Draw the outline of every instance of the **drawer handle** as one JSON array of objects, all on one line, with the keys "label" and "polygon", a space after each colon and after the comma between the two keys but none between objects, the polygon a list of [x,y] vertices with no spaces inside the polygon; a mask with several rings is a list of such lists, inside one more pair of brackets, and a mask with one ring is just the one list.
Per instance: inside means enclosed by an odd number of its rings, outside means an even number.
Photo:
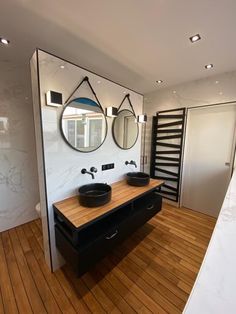
[{"label": "drawer handle", "polygon": [[150,204],[147,208],[147,210],[152,210],[154,207],[153,203],[151,206]]},{"label": "drawer handle", "polygon": [[108,236],[105,237],[105,239],[109,240],[113,238],[118,234],[118,230],[116,230],[112,235]]}]

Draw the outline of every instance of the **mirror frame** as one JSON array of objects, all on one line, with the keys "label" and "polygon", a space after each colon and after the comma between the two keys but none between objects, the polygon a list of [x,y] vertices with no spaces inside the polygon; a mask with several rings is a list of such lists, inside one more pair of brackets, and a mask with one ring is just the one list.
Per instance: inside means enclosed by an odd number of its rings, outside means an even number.
[{"label": "mirror frame", "polygon": [[102,110],[101,111],[101,115],[102,113],[105,119],[105,127],[106,125],[105,135],[103,140],[99,146],[92,150],[88,151],[83,151],[78,149],[69,143],[69,142],[65,136],[63,131],[62,124],[63,114],[66,109],[69,105],[70,103],[76,99],[80,99],[81,98],[86,99],[84,98],[88,99],[97,104],[97,106],[101,109],[99,105],[93,100],[87,97],[78,97],[73,99],[65,105],[61,113],[59,121],[59,126],[61,134],[66,144],[78,152],[84,153],[88,153],[93,152],[100,148],[102,146],[105,141],[107,137],[108,129],[108,125],[106,116]]},{"label": "mirror frame", "polygon": [[[114,127],[115,121],[116,120],[118,116],[116,118],[114,118],[112,125],[112,136],[115,143],[118,147],[124,150],[127,150],[133,148],[136,143],[138,139],[139,135],[139,126],[137,122],[137,135],[134,143],[131,147],[127,148],[121,147],[118,143],[115,137]],[[135,113],[128,109],[123,109],[119,111],[118,114],[119,116],[119,112],[120,113],[123,111],[127,111],[131,113],[134,117],[135,118],[136,118],[134,114]]]}]

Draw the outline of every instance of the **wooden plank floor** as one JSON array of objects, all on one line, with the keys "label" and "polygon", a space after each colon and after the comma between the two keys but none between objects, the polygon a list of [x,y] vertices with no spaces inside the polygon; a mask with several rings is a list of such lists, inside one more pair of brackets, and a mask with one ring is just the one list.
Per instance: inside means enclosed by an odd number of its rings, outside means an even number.
[{"label": "wooden plank floor", "polygon": [[214,218],[184,208],[178,209],[164,203],[162,211],[135,233],[112,253],[100,262],[89,272],[80,278],[76,278],[70,268],[66,266],[52,274],[47,267],[44,261],[42,240],[41,221],[37,220],[4,232],[0,234],[0,313],[99,313],[181,313],[186,303],[202,261],[216,221]]}]

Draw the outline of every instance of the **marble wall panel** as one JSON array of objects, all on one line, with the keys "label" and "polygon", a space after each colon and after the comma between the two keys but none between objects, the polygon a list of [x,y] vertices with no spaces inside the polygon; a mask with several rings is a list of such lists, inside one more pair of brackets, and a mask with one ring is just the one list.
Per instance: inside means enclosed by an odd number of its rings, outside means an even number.
[{"label": "marble wall panel", "polygon": [[[51,245],[51,252],[53,268],[55,270],[64,263],[56,248],[55,243],[53,210],[52,203],[77,194],[78,187],[84,184],[95,182],[101,182],[112,183],[124,178],[125,173],[136,170],[140,168],[141,138],[141,126],[138,139],[134,147],[129,150],[123,150],[116,146],[113,140],[111,131],[113,118],[107,118],[108,126],[107,138],[102,146],[95,151],[88,153],[82,153],[74,150],[66,144],[61,135],[59,122],[63,107],[59,108],[46,106],[45,101],[45,95],[48,90],[52,90],[62,93],[64,102],[81,80],[87,75],[104,109],[109,106],[113,106],[118,107],[126,93],[130,93],[131,100],[137,115],[142,113],[143,100],[143,96],[99,76],[56,57],[39,50],[39,59],[40,96],[41,116],[35,119],[41,119],[45,166],[46,202],[42,210],[48,213],[49,237]],[[71,98],[82,97],[88,97],[94,99],[90,89],[85,83]],[[84,175],[80,173],[82,168],[90,169],[91,166],[95,166],[98,170],[93,181],[90,175]],[[115,168],[111,170],[101,172],[101,166],[108,163],[115,163]],[[125,160],[135,160],[138,166],[137,169],[132,166],[125,166]],[[127,101],[123,108],[130,108]]]},{"label": "marble wall panel", "polygon": [[1,202],[0,209],[0,232],[11,228],[36,218],[37,216],[34,209],[36,204],[39,200],[37,170],[36,164],[35,141],[30,82],[29,66],[24,66],[20,67],[12,63],[1,61],[0,68],[1,68],[0,85],[0,198]]}]

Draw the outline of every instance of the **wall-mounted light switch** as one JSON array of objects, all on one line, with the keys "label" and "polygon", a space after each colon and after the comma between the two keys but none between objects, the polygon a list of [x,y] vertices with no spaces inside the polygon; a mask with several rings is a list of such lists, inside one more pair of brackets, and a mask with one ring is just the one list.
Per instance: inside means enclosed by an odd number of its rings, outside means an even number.
[{"label": "wall-mounted light switch", "polygon": [[108,164],[102,165],[102,171],[113,169],[114,169],[114,163],[110,163],[112,164]]}]

